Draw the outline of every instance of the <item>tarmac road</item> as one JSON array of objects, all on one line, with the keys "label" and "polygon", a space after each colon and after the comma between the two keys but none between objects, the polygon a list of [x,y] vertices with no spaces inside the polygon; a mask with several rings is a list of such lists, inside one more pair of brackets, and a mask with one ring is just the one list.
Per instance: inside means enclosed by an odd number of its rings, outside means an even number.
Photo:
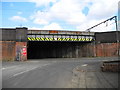
[{"label": "tarmac road", "polygon": [[[24,62],[3,62],[2,73],[2,79],[3,83],[2,84],[3,88],[72,88],[72,81],[71,83],[73,76],[73,69],[78,66],[90,66],[90,68],[94,70],[94,69],[98,71],[96,72],[101,72],[100,70],[101,62],[107,60],[114,60],[117,58],[86,58],[76,59],[72,59],[66,58],[68,59],[47,59],[35,60],[31,60]],[[118,78],[117,77],[117,73],[104,73],[99,75],[101,76],[99,77],[103,77],[100,75],[104,75],[105,79],[106,77],[106,82],[112,86],[107,88],[117,88],[118,86],[118,81],[117,83]],[[90,81],[86,84],[89,86],[90,86],[89,82],[91,81],[89,80]],[[91,77],[89,74],[85,76]],[[89,73],[92,75],[93,72]],[[109,82],[109,78],[111,78],[110,80]],[[96,76],[95,79],[97,79]],[[97,77],[99,76],[98,74]],[[86,69],[88,69],[87,67]],[[99,86],[98,84],[97,86]],[[90,88],[92,88],[91,86]],[[94,86],[93,87],[94,89]],[[104,89],[104,86],[103,87]]]}]

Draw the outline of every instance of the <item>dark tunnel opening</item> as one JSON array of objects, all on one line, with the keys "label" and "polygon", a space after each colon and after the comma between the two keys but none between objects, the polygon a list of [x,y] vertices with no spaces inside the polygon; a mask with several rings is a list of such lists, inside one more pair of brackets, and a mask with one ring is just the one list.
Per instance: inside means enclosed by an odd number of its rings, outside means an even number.
[{"label": "dark tunnel opening", "polygon": [[33,41],[29,41],[28,44],[28,54],[27,58],[30,59],[34,59],[49,58],[76,58],[80,57],[85,56],[85,53],[82,52],[85,51],[81,48],[83,47],[88,43],[73,42],[57,42],[47,41],[49,42],[45,41],[47,42],[43,41],[44,42],[40,41],[42,42]]}]

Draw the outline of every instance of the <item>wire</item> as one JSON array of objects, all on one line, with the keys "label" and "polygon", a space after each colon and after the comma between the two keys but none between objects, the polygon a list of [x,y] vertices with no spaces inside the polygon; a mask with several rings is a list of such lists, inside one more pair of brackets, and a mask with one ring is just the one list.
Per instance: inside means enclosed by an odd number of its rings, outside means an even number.
[{"label": "wire", "polygon": [[[112,20],[115,20],[117,16],[114,16],[110,18],[98,24],[97,24],[92,27],[87,29],[88,30],[85,30],[90,32],[90,30],[102,24]],[[116,23],[115,21],[114,23]]]}]

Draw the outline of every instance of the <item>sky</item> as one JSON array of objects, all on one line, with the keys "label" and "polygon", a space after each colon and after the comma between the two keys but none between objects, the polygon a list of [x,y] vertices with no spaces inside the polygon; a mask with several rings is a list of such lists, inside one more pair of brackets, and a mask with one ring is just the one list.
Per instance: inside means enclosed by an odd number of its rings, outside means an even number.
[{"label": "sky", "polygon": [[[28,29],[43,30],[60,30],[79,31],[84,31],[89,28],[101,22],[114,16],[118,16],[118,4],[119,0],[22,0],[5,0],[1,2],[2,6],[0,10],[2,11],[1,16],[2,14],[2,18],[0,18],[2,22],[2,24],[0,24],[0,27],[5,28],[25,27],[28,27]],[[91,31],[96,31],[100,32],[105,31],[115,31],[115,24],[114,20],[111,20],[97,27],[92,29]]]}]

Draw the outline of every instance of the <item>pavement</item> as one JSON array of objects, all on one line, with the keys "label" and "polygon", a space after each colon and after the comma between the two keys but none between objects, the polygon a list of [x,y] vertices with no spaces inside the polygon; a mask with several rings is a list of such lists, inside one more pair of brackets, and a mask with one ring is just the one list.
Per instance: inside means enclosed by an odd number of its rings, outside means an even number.
[{"label": "pavement", "polygon": [[112,60],[116,60],[119,58],[115,57],[111,57],[107,58],[63,58],[65,59],[61,58],[41,59],[33,59],[26,61],[20,62],[16,61],[12,62],[2,62],[2,87],[5,88],[117,88],[118,86],[118,73],[110,72],[101,72],[100,67],[101,66],[103,61]]},{"label": "pavement", "polygon": [[103,63],[99,62],[93,62],[95,61],[91,62],[81,65],[79,65],[75,68],[73,70],[72,85],[71,84],[72,88],[118,88],[118,72],[102,72],[100,66],[101,68],[101,64]]}]

